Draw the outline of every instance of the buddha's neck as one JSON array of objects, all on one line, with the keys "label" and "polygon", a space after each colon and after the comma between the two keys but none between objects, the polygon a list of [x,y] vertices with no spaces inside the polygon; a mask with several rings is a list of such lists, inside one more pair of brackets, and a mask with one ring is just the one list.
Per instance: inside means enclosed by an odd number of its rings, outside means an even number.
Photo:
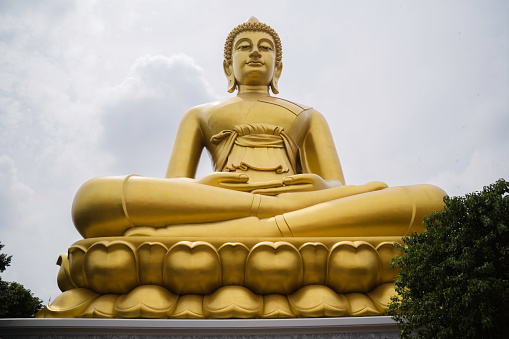
[{"label": "buddha's neck", "polygon": [[261,94],[265,95],[269,95],[269,87],[267,86],[259,86],[243,85],[239,85],[238,95],[240,96],[243,95],[256,94],[260,95]]}]

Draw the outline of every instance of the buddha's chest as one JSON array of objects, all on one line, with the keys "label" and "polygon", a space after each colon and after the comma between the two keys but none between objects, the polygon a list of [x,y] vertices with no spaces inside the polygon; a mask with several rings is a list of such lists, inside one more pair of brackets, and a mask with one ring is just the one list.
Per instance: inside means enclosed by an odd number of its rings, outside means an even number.
[{"label": "buddha's chest", "polygon": [[293,112],[281,106],[269,103],[253,100],[255,101],[244,101],[224,106],[217,109],[210,113],[207,119],[203,123],[205,124],[206,138],[208,139],[213,135],[225,130],[232,130],[235,126],[248,123],[261,123],[274,125],[283,127],[285,131],[289,132],[295,120],[297,115]]}]

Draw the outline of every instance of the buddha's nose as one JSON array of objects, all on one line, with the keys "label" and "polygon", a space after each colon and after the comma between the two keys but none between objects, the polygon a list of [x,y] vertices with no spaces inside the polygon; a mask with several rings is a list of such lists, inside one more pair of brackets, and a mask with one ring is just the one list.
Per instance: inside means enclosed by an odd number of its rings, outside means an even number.
[{"label": "buddha's nose", "polygon": [[250,57],[257,58],[261,57],[261,55],[258,51],[258,50],[255,49],[251,54],[250,52]]}]

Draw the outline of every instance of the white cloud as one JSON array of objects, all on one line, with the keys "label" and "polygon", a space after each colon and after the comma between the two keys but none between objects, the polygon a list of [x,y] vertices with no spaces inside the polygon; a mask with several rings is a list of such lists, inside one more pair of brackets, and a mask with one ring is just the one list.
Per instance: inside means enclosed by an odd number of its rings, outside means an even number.
[{"label": "white cloud", "polygon": [[481,150],[475,150],[470,158],[467,166],[463,169],[459,171],[449,170],[444,171],[431,178],[429,182],[441,187],[448,187],[448,195],[464,195],[466,192],[481,191],[483,187],[496,181],[501,178],[508,179],[506,171],[505,173],[506,160],[499,157],[500,152],[489,149],[483,149]]},{"label": "white cloud", "polygon": [[[16,164],[9,156],[0,156],[0,199],[1,212],[0,217],[0,241],[6,246],[2,252],[13,256],[11,265],[2,275],[3,280],[20,282],[33,291],[38,295],[51,295],[56,296],[58,292],[49,277],[48,272],[56,273],[54,266],[54,257],[62,250],[57,250],[51,245],[59,243],[57,233],[63,233],[51,223],[56,219],[47,216],[48,212],[55,208],[54,203],[58,205],[59,199],[53,196],[43,196],[40,192],[36,192],[30,187],[19,179]],[[39,265],[35,264],[40,260],[48,261]],[[61,218],[57,218],[61,224]]]},{"label": "white cloud", "polygon": [[0,187],[3,187],[0,191],[0,206],[2,206],[2,213],[0,213],[0,225],[11,224],[14,218],[23,215],[23,207],[26,207],[26,202],[31,201],[34,195],[33,190],[25,184],[19,180],[17,173],[18,172],[14,162],[10,157],[4,155],[0,157]]},{"label": "white cloud", "polygon": [[113,155],[116,160],[114,169],[123,173],[133,173],[159,177],[164,176],[173,141],[180,119],[185,111],[192,107],[202,103],[214,100],[213,92],[203,76],[203,70],[196,64],[192,58],[182,54],[169,57],[163,56],[145,56],[137,59],[123,82],[106,93],[104,108],[101,119],[103,127],[101,142],[102,147]]}]

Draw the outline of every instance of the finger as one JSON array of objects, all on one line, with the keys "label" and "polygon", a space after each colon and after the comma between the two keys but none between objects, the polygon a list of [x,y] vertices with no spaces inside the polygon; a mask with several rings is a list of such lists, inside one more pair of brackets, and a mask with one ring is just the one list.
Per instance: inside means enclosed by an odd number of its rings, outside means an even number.
[{"label": "finger", "polygon": [[263,182],[259,182],[253,183],[251,184],[253,188],[267,188],[278,187],[282,187],[283,185],[284,184],[280,181],[276,180],[272,180],[272,181]]},{"label": "finger", "polygon": [[252,188],[244,185],[236,184],[230,183],[232,184],[225,183],[221,183],[217,186],[223,189],[227,189],[232,190],[244,192],[251,192],[252,190]]},{"label": "finger", "polygon": [[388,188],[388,185],[385,183],[378,181],[372,181],[374,182],[369,182],[364,185],[365,186],[374,191],[383,189]]},{"label": "finger", "polygon": [[217,181],[223,179],[230,179],[235,180],[241,178],[248,178],[247,174],[242,173],[230,172],[213,172],[204,176],[199,179],[198,180],[206,182],[211,181]]},{"label": "finger", "polygon": [[217,180],[219,184],[231,182],[232,183],[246,183],[249,179],[249,177],[245,174],[233,173],[229,173],[225,172],[227,173],[218,173],[217,178]]},{"label": "finger", "polygon": [[290,176],[283,179],[283,183],[286,185],[308,184],[310,184],[314,183],[314,178],[307,175],[293,175],[295,176]]},{"label": "finger", "polygon": [[309,191],[313,190],[313,185],[311,184],[300,184],[298,185],[294,185],[277,187],[275,188],[257,189],[252,191],[251,193],[255,194],[270,195],[276,195],[284,193],[297,192],[302,192]]},{"label": "finger", "polygon": [[226,188],[235,189],[239,188],[240,189],[244,188],[248,190],[260,189],[276,187],[282,187],[282,183],[278,181],[269,181],[271,182],[250,183],[236,183],[222,182],[221,181],[220,186]]}]

